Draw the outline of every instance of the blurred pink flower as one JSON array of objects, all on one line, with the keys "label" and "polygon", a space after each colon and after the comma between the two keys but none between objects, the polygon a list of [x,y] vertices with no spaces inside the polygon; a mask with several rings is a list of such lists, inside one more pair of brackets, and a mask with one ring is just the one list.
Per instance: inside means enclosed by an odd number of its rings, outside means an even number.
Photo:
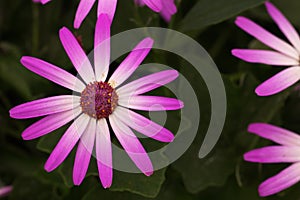
[{"label": "blurred pink flower", "polygon": [[[164,19],[168,22],[171,20],[171,16],[177,12],[177,9],[174,0],[136,0],[134,1],[141,6],[146,5],[154,11],[159,12]],[[81,25],[81,24],[88,14],[92,8],[96,0],[81,0],[77,9],[74,22],[74,28],[78,29]],[[103,13],[108,14],[109,17],[111,21],[113,20],[117,4],[117,0],[98,0],[98,16]],[[45,4],[51,1],[52,0],[32,0],[35,2],[39,2],[43,4]]]},{"label": "blurred pink flower", "polygon": [[0,198],[3,197],[8,196],[11,192],[13,188],[12,186],[7,186],[3,187],[0,187]]},{"label": "blurred pink flower", "polygon": [[263,123],[254,123],[249,125],[248,131],[257,135],[261,137],[272,141],[281,145],[274,145],[253,150],[244,154],[244,159],[249,162],[266,163],[292,163],[291,165],[276,175],[270,178],[265,181],[260,185],[258,190],[260,196],[267,196],[272,195],[281,191],[295,184],[300,181],[300,135],[297,134],[279,127]]},{"label": "blurred pink flower", "polygon": [[28,127],[22,134],[23,139],[30,140],[43,136],[61,127],[74,119],[74,121],[62,137],[45,164],[45,169],[49,172],[57,168],[65,159],[78,142],[73,172],[73,181],[75,185],[80,185],[86,175],[94,145],[97,161],[99,174],[103,187],[110,187],[112,180],[112,154],[110,134],[108,120],[118,140],[137,167],[147,176],[153,174],[153,167],[150,159],[142,145],[131,129],[133,129],[160,142],[171,142],[174,138],[173,133],[130,109],[149,111],[170,110],[176,110],[183,107],[183,102],[173,98],[141,95],[170,82],[178,77],[178,72],[174,70],[167,70],[146,76],[121,86],[143,61],[153,46],[152,38],[146,38],[137,45],[106,82],[110,61],[110,20],[108,15],[102,13],[96,22],[94,48],[94,68],[77,40],[67,28],[63,27],[59,33],[60,39],[65,50],[81,78],[81,80],[66,71],[40,59],[26,56],[22,57],[21,62],[26,68],[45,78],[80,94],[56,96],[33,101],[15,107],[10,110],[11,118],[23,119],[47,116]]},{"label": "blurred pink flower", "polygon": [[141,6],[147,5],[149,8],[156,12],[159,12],[166,22],[169,22],[171,19],[172,15],[174,15],[177,11],[176,4],[175,6],[174,0],[135,0],[136,4],[140,5]]},{"label": "blurred pink flower", "polygon": [[261,42],[275,50],[258,50],[236,49],[232,50],[232,54],[237,57],[248,62],[257,63],[261,63],[271,65],[292,66],[277,74],[271,78],[264,82],[256,88],[255,92],[260,96],[266,96],[275,94],[280,92],[297,82],[300,78],[299,55],[300,57],[300,41],[299,36],[295,29],[291,24],[284,16],[274,5],[269,2],[265,3],[268,12],[271,17],[286,37],[289,40],[290,44],[286,42],[275,36],[263,28],[252,21],[244,17],[238,17],[235,22],[237,26],[238,26],[246,32],[254,37]]}]

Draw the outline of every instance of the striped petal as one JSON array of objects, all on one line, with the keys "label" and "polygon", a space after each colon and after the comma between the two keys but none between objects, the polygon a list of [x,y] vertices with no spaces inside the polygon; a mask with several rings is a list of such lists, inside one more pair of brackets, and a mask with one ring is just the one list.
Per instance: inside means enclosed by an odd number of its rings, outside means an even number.
[{"label": "striped petal", "polygon": [[233,51],[232,49],[232,54],[240,59],[241,59],[247,62],[256,63],[260,63],[270,65],[290,66],[297,65],[300,63],[295,59],[280,53],[274,51],[264,50],[258,50],[238,49],[234,49]]},{"label": "striped petal", "polygon": [[59,68],[51,64],[39,59],[33,57],[23,56],[21,59],[21,63],[28,69],[41,76],[51,81],[69,89],[79,92],[83,91],[85,89],[85,85],[77,78],[71,74],[62,69]]},{"label": "striped petal", "polygon": [[85,130],[90,120],[90,117],[84,114],[83,114],[78,117],[68,129],[62,137],[52,152],[46,163],[44,167],[47,172],[53,171],[55,169],[64,161],[76,144]]},{"label": "striped petal", "polygon": [[142,94],[162,86],[172,81],[177,78],[179,74],[176,70],[167,70],[160,72],[149,75],[136,80],[129,83],[117,89],[117,92],[119,96],[126,96],[137,95]]},{"label": "striped petal", "polygon": [[104,13],[108,15],[110,22],[112,22],[114,18],[115,11],[117,6],[117,0],[99,0],[98,3],[98,17],[102,14]]},{"label": "striped petal", "polygon": [[110,62],[110,22],[111,24],[109,17],[105,14],[101,14],[98,18],[96,25],[94,43],[94,60],[95,70],[96,80],[99,81],[105,81],[108,73]]},{"label": "striped petal", "polygon": [[259,195],[263,197],[272,195],[282,191],[287,188],[288,188],[293,185],[300,181],[300,162],[293,164],[276,175],[268,179],[262,183],[259,187]]},{"label": "striped petal", "polygon": [[125,81],[126,81],[128,77],[132,74],[143,61],[150,51],[153,45],[153,40],[150,38],[146,38],[137,45],[120,65],[116,70],[111,77],[109,81],[112,86],[116,88],[117,87]]},{"label": "striped petal", "polygon": [[161,1],[163,5],[163,7],[161,11],[160,10],[160,14],[166,22],[170,22],[172,15],[174,15],[177,11],[177,10],[174,0],[165,0]]},{"label": "striped petal", "polygon": [[147,153],[138,139],[131,130],[131,129],[122,122],[118,120],[117,119],[113,113],[109,118],[110,120],[111,126],[118,140],[129,156],[138,168],[147,176],[149,176],[153,174],[153,167],[150,159]]},{"label": "striped petal", "polygon": [[82,78],[87,84],[95,81],[94,71],[90,62],[84,51],[81,47],[77,40],[74,36],[69,29],[68,29],[64,27],[60,29],[59,34],[61,42],[65,50],[74,66],[79,74]]},{"label": "striped petal", "polygon": [[112,160],[112,150],[110,134],[108,126],[106,119],[100,119],[98,122],[96,130],[96,154],[98,170],[100,179],[102,184],[104,188],[108,188],[110,187],[112,183],[113,173],[112,169],[113,165]]},{"label": "striped petal", "polygon": [[256,94],[260,96],[267,96],[275,94],[280,92],[284,90],[292,85],[297,82],[300,78],[300,67],[298,66],[294,66],[296,67],[290,67],[280,72],[266,81],[264,82],[255,89]]},{"label": "striped petal", "polygon": [[253,150],[244,154],[244,160],[252,162],[265,163],[288,163],[299,162],[300,160],[300,147],[292,146],[267,146],[269,147],[265,147]]},{"label": "striped petal", "polygon": [[143,0],[143,3],[147,5],[150,9],[156,12],[160,12],[162,10],[163,6],[162,2],[160,1],[162,0]]},{"label": "striped petal", "polygon": [[96,129],[96,119],[92,118],[89,123],[80,140],[78,146],[74,163],[73,174],[73,181],[75,185],[80,185],[85,177],[90,161],[95,141]]},{"label": "striped petal", "polygon": [[25,140],[30,140],[38,138],[47,134],[63,126],[68,123],[72,120],[74,119],[82,112],[80,107],[78,107],[71,110],[62,112],[50,115],[36,122],[24,130],[22,134],[22,138]]},{"label": "striped petal", "polygon": [[[88,14],[92,8],[95,2],[95,0],[80,0],[80,2],[76,12],[74,23],[74,28],[78,29],[81,25],[81,24]],[[98,0],[100,1],[102,0]]]},{"label": "striped petal", "polygon": [[119,107],[116,108],[114,112],[117,118],[123,122],[125,124],[135,130],[149,137],[162,142],[171,142],[174,140],[174,136],[171,132],[160,125],[130,110],[119,106]]},{"label": "striped petal", "polygon": [[268,12],[269,14],[287,38],[300,53],[300,40],[299,36],[297,32],[290,22],[287,19],[281,12],[281,11],[276,8],[273,4],[267,1],[265,4]]},{"label": "striped petal", "polygon": [[252,21],[244,17],[237,17],[236,22],[235,20],[236,25],[240,27],[240,28],[260,41],[266,45],[278,51],[295,59],[299,59],[299,55],[297,51],[290,45],[284,41],[275,36],[263,28]]},{"label": "striped petal", "polygon": [[10,116],[13,118],[20,119],[24,119],[38,117],[70,110],[80,105],[80,97],[72,95],[62,95],[60,96],[56,96],[37,100],[22,104],[11,109],[10,112]]},{"label": "striped petal", "polygon": [[261,137],[272,141],[282,145],[291,146],[300,146],[300,135],[297,134],[288,130],[272,125],[264,123],[253,123],[249,125],[248,130],[248,131],[257,135]]},{"label": "striped petal", "polygon": [[162,97],[156,96],[131,96],[127,98],[124,98],[120,97],[119,101],[119,105],[130,108],[138,110],[152,111],[171,110],[177,110],[183,108],[184,105],[183,102],[177,99],[173,98]]}]

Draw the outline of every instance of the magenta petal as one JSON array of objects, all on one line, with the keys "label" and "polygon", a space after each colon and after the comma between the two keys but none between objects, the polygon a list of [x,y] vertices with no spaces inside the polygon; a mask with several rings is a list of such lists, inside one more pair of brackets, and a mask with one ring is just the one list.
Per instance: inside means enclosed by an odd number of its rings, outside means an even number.
[{"label": "magenta petal", "polygon": [[106,119],[99,119],[98,122],[96,130],[96,153],[98,170],[100,179],[102,184],[104,188],[108,188],[111,186],[112,182],[113,175],[112,166],[113,168],[112,159],[112,150],[110,134],[108,126]]},{"label": "magenta petal", "polygon": [[257,135],[263,138],[268,139],[279,144],[289,146],[300,146],[300,135],[297,134],[285,129],[272,125],[264,123],[253,123],[249,125],[248,130],[248,131]]},{"label": "magenta petal", "polygon": [[83,49],[81,47],[77,40],[74,36],[69,29],[68,29],[64,27],[60,29],[59,34],[61,42],[68,56],[79,74],[82,78],[87,84],[95,81],[94,72],[91,64]]},{"label": "magenta petal", "polygon": [[105,81],[108,73],[110,62],[110,25],[111,21],[110,20],[106,14],[101,14],[98,18],[96,25],[95,33],[94,37],[94,61],[96,80],[99,81]]},{"label": "magenta petal", "polygon": [[4,197],[8,195],[12,192],[13,188],[12,186],[4,186],[6,187],[1,187],[0,190],[0,198]]},{"label": "magenta petal", "polygon": [[143,3],[147,5],[150,9],[156,12],[160,12],[162,10],[163,6],[161,0],[143,0]]},{"label": "magenta petal", "polygon": [[290,45],[284,41],[275,36],[258,25],[252,21],[244,17],[237,17],[236,21],[235,22],[237,26],[238,26],[246,32],[254,37],[266,45],[284,54],[294,58],[297,59],[299,58],[299,55],[297,51]]},{"label": "magenta petal", "polygon": [[280,72],[258,86],[255,91],[257,95],[262,96],[267,96],[275,94],[280,92],[289,87],[295,83],[300,79],[300,67],[298,66],[294,66],[296,67],[290,67]]},{"label": "magenta petal", "polygon": [[174,15],[177,11],[177,10],[174,0],[164,0],[162,1],[161,1],[163,5],[163,7],[160,13],[160,14],[164,19],[167,23],[168,22],[171,20],[172,15]]},{"label": "magenta petal", "polygon": [[137,45],[120,65],[116,70],[111,77],[109,81],[112,85],[113,87],[117,87],[125,81],[137,68],[143,61],[150,51],[153,45],[153,41],[151,38],[147,38],[143,40]]},{"label": "magenta petal", "polygon": [[99,0],[98,3],[98,18],[101,14],[105,14],[104,13],[108,15],[110,22],[112,22],[114,17],[115,12],[117,4],[117,0]]},{"label": "magenta petal", "polygon": [[[74,22],[74,28],[78,29],[81,25],[81,24],[92,8],[93,4],[94,6],[95,0],[81,0],[77,9]],[[102,0],[98,0],[100,1]]]},{"label": "magenta petal", "polygon": [[138,139],[134,134],[130,128],[124,124],[119,120],[116,119],[114,114],[113,114],[109,117],[111,125],[111,126],[118,140],[129,156],[135,164],[146,176],[150,176],[153,172],[153,167],[150,159],[147,153]]},{"label": "magenta petal", "polygon": [[121,97],[119,100],[119,105],[130,108],[139,110],[152,111],[171,110],[175,110],[180,109],[184,107],[184,103],[181,101],[177,99],[173,98],[162,97],[156,96],[131,96],[123,99]]},{"label": "magenta petal", "polygon": [[281,11],[276,8],[273,4],[267,1],[265,4],[268,12],[269,14],[278,26],[280,29],[288,39],[298,51],[299,53],[300,51],[300,39],[298,34],[294,27],[292,25],[281,12]]},{"label": "magenta petal", "polygon": [[64,161],[76,144],[85,130],[90,120],[90,117],[84,114],[82,114],[82,115],[78,117],[68,129],[62,137],[52,152],[46,163],[44,167],[47,172],[53,171],[55,169]]},{"label": "magenta petal", "polygon": [[44,4],[45,4],[51,1],[52,0],[41,0],[41,3]]},{"label": "magenta petal", "polygon": [[73,174],[73,181],[75,185],[80,185],[85,177],[90,161],[95,141],[96,129],[96,119],[91,119],[79,142],[78,146],[74,163]]},{"label": "magenta petal", "polygon": [[38,138],[51,132],[61,127],[77,117],[81,112],[81,107],[80,107],[75,108],[75,109],[58,113],[50,115],[36,122],[24,130],[22,134],[22,138],[25,140],[30,140]]},{"label": "magenta petal", "polygon": [[272,195],[282,191],[283,190],[299,182],[300,178],[300,163],[298,162],[294,164],[293,164],[276,175],[268,179],[262,183],[259,187],[259,195],[263,197]]},{"label": "magenta petal", "polygon": [[124,96],[137,95],[142,94],[162,86],[172,81],[177,78],[179,74],[176,70],[166,70],[164,71],[158,72],[141,78],[131,82],[117,89],[117,92],[119,96]]},{"label": "magenta petal", "polygon": [[59,68],[51,64],[39,59],[33,57],[23,56],[21,59],[21,63],[28,69],[41,76],[62,86],[75,91],[77,92],[81,92],[85,89],[85,85],[77,78],[71,74],[62,69]]},{"label": "magenta petal", "polygon": [[174,140],[174,136],[171,132],[160,125],[128,109],[120,107],[117,107],[114,112],[117,118],[119,119],[125,124],[135,130],[149,137],[162,142],[171,142]]},{"label": "magenta petal", "polygon": [[253,150],[244,154],[244,160],[252,162],[265,163],[286,163],[299,162],[300,160],[300,147],[294,146],[267,146],[269,147],[265,147]]},{"label": "magenta petal", "polygon": [[37,100],[22,104],[11,109],[10,111],[10,115],[12,118],[21,119],[32,118],[61,112],[65,111],[70,110],[80,105],[80,97],[71,95],[63,95],[59,96],[56,96]]},{"label": "magenta petal", "polygon": [[233,51],[232,49],[232,54],[237,57],[245,61],[253,63],[259,63],[271,65],[290,66],[299,64],[298,60],[295,59],[280,53],[274,51],[264,50],[258,50],[238,49],[234,49]]}]

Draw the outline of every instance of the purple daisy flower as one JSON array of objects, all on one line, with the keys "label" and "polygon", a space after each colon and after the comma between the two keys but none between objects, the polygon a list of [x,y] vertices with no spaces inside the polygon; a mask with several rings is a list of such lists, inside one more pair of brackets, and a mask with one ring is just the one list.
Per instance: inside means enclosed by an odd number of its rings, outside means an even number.
[{"label": "purple daisy flower", "polygon": [[3,197],[4,197],[10,194],[13,188],[12,186],[4,186],[6,187],[1,187],[0,190],[0,198]]},{"label": "purple daisy flower", "polygon": [[299,55],[300,57],[300,41],[299,36],[295,29],[291,24],[284,16],[274,5],[269,2],[266,2],[265,5],[269,14],[274,21],[282,32],[286,37],[290,43],[290,44],[277,37],[266,30],[252,21],[244,17],[238,17],[235,22],[237,26],[263,43],[271,48],[275,50],[259,50],[237,49],[232,50],[232,54],[237,57],[248,62],[255,63],[259,63],[271,65],[287,66],[291,66],[272,77],[257,87],[255,91],[259,96],[266,96],[275,94],[282,91],[297,82],[300,78]]},{"label": "purple daisy flower", "polygon": [[249,162],[266,163],[294,163],[276,175],[270,178],[265,181],[260,185],[258,190],[260,196],[267,196],[272,195],[281,191],[295,184],[300,181],[300,135],[279,127],[264,123],[254,123],[249,125],[248,131],[257,135],[261,137],[272,141],[281,145],[274,145],[253,150],[244,154],[244,159]]},{"label": "purple daisy flower", "polygon": [[[174,0],[135,0],[136,3],[142,6],[146,5],[151,9],[156,12],[159,12],[164,19],[168,22],[171,20],[171,16],[177,12],[177,9]],[[81,24],[88,14],[92,8],[96,0],[81,0],[77,9],[74,22],[74,28],[78,28],[82,25]],[[117,0],[98,0],[98,15],[99,15],[103,13],[107,13],[112,21],[113,18],[115,13],[117,2]],[[43,4],[45,4],[51,1],[52,0],[32,0],[35,2],[39,2]]]},{"label": "purple daisy flower", "polygon": [[122,86],[121,85],[137,68],[147,56],[153,45],[153,41],[150,37],[142,40],[119,66],[106,82],[110,60],[110,20],[108,15],[102,13],[97,20],[95,32],[94,68],[91,64],[77,40],[67,28],[63,27],[59,33],[60,39],[65,50],[74,66],[80,75],[81,79],[49,63],[39,59],[25,56],[21,58],[21,63],[28,69],[45,78],[80,94],[56,96],[29,102],[15,107],[10,110],[10,116],[19,119],[23,119],[46,116],[29,127],[22,133],[23,140],[31,140],[43,136],[61,127],[74,119],[74,121],[62,137],[45,164],[45,169],[49,172],[57,168],[65,159],[78,142],[78,146],[73,171],[73,181],[75,185],[80,185],[86,175],[94,145],[96,154],[99,175],[104,188],[110,187],[112,182],[112,150],[108,120],[118,140],[138,168],[147,176],[153,174],[153,166],[145,150],[131,129],[135,130],[149,137],[162,142],[170,142],[175,138],[171,132],[154,122],[131,110],[132,109],[148,111],[175,110],[183,108],[183,102],[173,98],[140,95],[173,81],[178,77],[178,72],[174,70],[167,70],[155,73],[141,78]]}]

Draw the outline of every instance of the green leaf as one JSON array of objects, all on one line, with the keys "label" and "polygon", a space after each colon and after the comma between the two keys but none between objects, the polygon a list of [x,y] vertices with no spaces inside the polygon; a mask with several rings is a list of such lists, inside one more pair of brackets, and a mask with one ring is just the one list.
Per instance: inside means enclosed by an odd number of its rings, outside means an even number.
[{"label": "green leaf", "polygon": [[[287,92],[283,92],[270,98],[266,97],[258,97],[254,92],[254,88],[259,84],[253,75],[249,74],[250,75],[240,76],[239,80],[240,86],[235,85],[232,81],[225,77],[224,80],[227,92],[228,102],[228,110],[226,122],[220,139],[215,149],[206,157],[200,160],[197,156],[201,143],[203,134],[205,134],[201,128],[198,135],[190,149],[176,162],[173,165],[182,175],[185,186],[189,192],[196,193],[212,186],[220,186],[224,185],[227,179],[234,171],[236,166],[242,155],[254,139],[249,135],[246,132],[248,124],[252,122],[269,122],[282,106],[289,93]],[[198,87],[197,90],[200,91],[204,90]],[[207,116],[206,118],[202,118],[202,120],[207,120]],[[202,122],[208,124],[208,121]],[[205,112],[210,112],[206,110]]]},{"label": "green leaf", "polygon": [[179,30],[185,32],[199,30],[203,29],[207,26],[219,23],[232,17],[246,10],[254,7],[259,5],[266,0],[248,0],[244,1],[238,0],[213,0],[215,1],[207,0],[199,0],[192,9],[191,9],[180,23]]}]

